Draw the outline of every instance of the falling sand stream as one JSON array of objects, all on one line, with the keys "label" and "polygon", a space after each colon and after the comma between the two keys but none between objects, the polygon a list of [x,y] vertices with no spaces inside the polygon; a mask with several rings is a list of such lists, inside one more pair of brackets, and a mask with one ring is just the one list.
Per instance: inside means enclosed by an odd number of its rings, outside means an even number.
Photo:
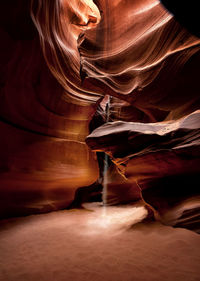
[{"label": "falling sand stream", "polygon": [[[104,213],[106,213],[107,197],[107,183],[108,181],[107,176],[108,166],[109,166],[108,162],[109,158],[108,160],[108,154],[105,153],[104,163],[103,174],[103,183],[102,198]],[[106,118],[106,123],[108,123],[110,118],[110,99],[111,99],[109,95],[108,100],[106,104],[105,110]]]},{"label": "falling sand stream", "polygon": [[[103,187],[102,192],[102,202],[100,203],[96,202],[83,204],[85,208],[94,211],[93,215],[88,221],[88,225],[89,227],[93,229],[92,234],[95,230],[98,233],[102,231],[104,232],[109,232],[114,230],[117,231],[125,230],[135,224],[143,220],[147,215],[147,211],[143,203],[140,202],[136,204],[132,204],[120,206],[109,206],[108,197],[108,179],[109,157],[105,152],[104,158],[103,171],[103,178],[102,183]],[[106,118],[105,120],[107,124],[110,120],[110,107],[111,97],[107,96],[106,104],[104,104],[105,108],[104,110],[105,112]]]}]

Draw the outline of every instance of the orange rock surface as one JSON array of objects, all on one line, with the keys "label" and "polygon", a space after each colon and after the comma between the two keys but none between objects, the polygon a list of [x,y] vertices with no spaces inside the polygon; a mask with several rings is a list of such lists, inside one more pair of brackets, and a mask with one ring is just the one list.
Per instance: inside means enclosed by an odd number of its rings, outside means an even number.
[{"label": "orange rock surface", "polygon": [[[140,122],[174,121],[191,113],[200,108],[199,83],[200,39],[191,34],[179,24],[167,10],[156,0],[119,0],[115,1],[95,0],[68,1],[64,0],[44,0],[40,2],[36,0],[18,0],[14,6],[12,1],[1,2],[0,36],[2,40],[0,56],[1,60],[0,125],[0,216],[47,211],[66,207],[73,201],[76,188],[92,185],[99,177],[99,169],[96,154],[85,144],[85,139],[89,134],[89,124],[105,94],[115,97],[111,100],[111,120],[120,120]],[[130,187],[126,179],[120,178],[118,189],[119,197],[124,184]],[[114,187],[116,180],[112,178]],[[121,146],[120,139],[117,146]]]}]

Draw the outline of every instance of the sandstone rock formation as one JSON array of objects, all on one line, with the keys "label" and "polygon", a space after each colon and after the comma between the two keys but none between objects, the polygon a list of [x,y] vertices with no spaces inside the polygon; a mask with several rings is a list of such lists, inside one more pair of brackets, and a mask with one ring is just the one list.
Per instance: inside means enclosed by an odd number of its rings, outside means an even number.
[{"label": "sandstone rock formation", "polygon": [[39,42],[37,32],[30,19],[30,12],[27,6],[28,1],[18,1],[18,6],[13,5],[13,1],[1,1],[1,34],[2,42],[1,61],[2,65],[1,70],[0,118],[0,129],[1,133],[0,144],[0,216],[14,215],[53,210],[65,207],[71,203],[74,197],[75,190],[80,186],[89,185],[96,181],[98,174],[98,167],[95,154],[91,152],[85,143],[85,138],[89,133],[89,123],[96,109],[96,104],[79,103],[67,94],[49,71],[43,56]]},{"label": "sandstone rock formation", "polygon": [[[110,122],[96,129],[88,136],[87,141],[88,145],[94,150],[99,151],[104,151],[109,154],[118,168],[120,173],[123,174],[132,185],[133,190],[139,189],[144,200],[154,208],[156,217],[167,223],[175,224],[178,219],[187,208],[196,210],[190,218],[189,223],[186,216],[185,221],[194,228],[199,226],[199,218],[200,196],[198,180],[200,170],[200,151],[199,147],[200,143],[200,131],[199,127],[200,117],[200,111],[197,111],[176,121],[151,123],[121,122],[123,121]],[[181,205],[181,211],[176,207]],[[113,197],[118,197],[117,192]],[[120,202],[120,195],[117,201]],[[185,201],[185,209],[183,203]]]}]

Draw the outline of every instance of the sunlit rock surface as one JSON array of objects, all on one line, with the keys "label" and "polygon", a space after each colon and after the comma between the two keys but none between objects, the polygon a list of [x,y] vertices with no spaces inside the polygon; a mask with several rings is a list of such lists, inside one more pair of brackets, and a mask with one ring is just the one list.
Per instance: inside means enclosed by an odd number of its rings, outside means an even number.
[{"label": "sunlit rock surface", "polygon": [[[199,147],[200,143],[200,131],[199,127],[200,117],[200,110],[176,121],[151,123],[121,122],[123,121],[108,123],[94,130],[92,134],[88,136],[87,141],[88,145],[94,150],[99,151],[104,151],[110,155],[120,172],[126,177],[128,181],[133,183],[132,188],[136,186],[140,188],[143,199],[154,208],[156,217],[171,224],[176,224],[179,217],[185,211],[190,210],[190,220],[187,220],[187,211],[185,221],[188,228],[197,228],[199,232],[199,220],[200,192],[198,183],[198,179],[200,171],[200,151]],[[120,202],[120,196],[115,195]],[[191,213],[192,208],[195,213]],[[184,202],[186,202],[184,209]],[[177,207],[180,206],[181,210]]]},{"label": "sunlit rock surface", "polygon": [[[166,143],[157,130],[166,126],[155,122],[178,120],[200,108],[199,88],[200,54],[200,40],[183,28],[157,0],[125,1],[88,0],[58,1],[17,0],[15,6],[11,0],[0,2],[1,63],[0,120],[0,216],[23,214],[48,211],[66,207],[70,205],[78,188],[91,186],[99,178],[99,167],[96,155],[84,142],[91,130],[101,125],[102,120],[98,120],[97,108],[101,105],[101,115],[105,109],[105,96],[112,95],[110,121],[138,122],[137,127],[140,132],[138,142],[131,136],[128,144],[120,123],[100,127],[103,143],[99,150],[109,151],[103,136],[107,134],[107,128],[114,128],[114,144],[112,134],[108,134],[117,155],[113,156],[117,165],[124,157],[128,158],[127,173],[120,164],[120,173],[114,165],[109,169],[110,203],[114,204],[123,203],[141,198],[141,189],[149,192],[154,188],[144,183],[140,186],[131,167],[137,167],[141,174],[145,170],[150,179],[154,177],[158,157],[161,164],[160,178],[175,177],[187,173],[193,180],[192,171],[196,175],[198,171],[198,145],[189,145],[179,149],[175,145],[185,138],[190,143],[190,133],[181,136],[168,133]],[[160,151],[152,154],[157,157],[153,161],[150,152],[133,158],[129,156],[146,148],[147,136],[154,150],[160,145]],[[150,128],[157,128],[154,134],[144,133],[145,123],[151,122]],[[155,208],[159,209],[154,202],[145,198],[145,192],[143,192],[144,199]],[[189,127],[189,131],[195,132],[199,129]],[[189,155],[183,160],[182,152]]]},{"label": "sunlit rock surface", "polygon": [[[17,1],[19,5],[13,5],[13,1],[1,1],[1,31],[2,43],[1,61],[2,65],[1,70],[0,121],[0,202],[0,216],[14,215],[54,210],[68,206],[73,200],[75,191],[78,187],[92,184],[98,177],[98,167],[96,157],[85,143],[85,138],[89,133],[89,123],[96,109],[96,104],[80,104],[66,93],[50,72],[43,57],[36,30],[31,21],[26,1]],[[25,17],[27,12],[29,17]]]}]

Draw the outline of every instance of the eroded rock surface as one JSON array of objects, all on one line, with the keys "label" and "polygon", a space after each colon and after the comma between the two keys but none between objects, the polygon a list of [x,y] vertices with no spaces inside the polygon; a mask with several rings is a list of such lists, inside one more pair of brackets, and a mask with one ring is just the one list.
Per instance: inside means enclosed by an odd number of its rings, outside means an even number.
[{"label": "eroded rock surface", "polygon": [[7,16],[1,15],[1,35],[2,41],[1,64],[0,125],[0,216],[24,214],[54,210],[66,207],[73,201],[75,191],[78,187],[92,184],[98,177],[98,166],[95,154],[88,147],[85,143],[85,138],[89,133],[89,123],[96,109],[96,105],[91,103],[80,103],[68,96],[64,90],[50,72],[44,60],[36,29],[31,21],[29,7],[29,1],[17,1],[20,6],[14,5],[12,1],[1,1],[1,14],[7,14]]},{"label": "eroded rock surface", "polygon": [[[177,148],[181,140],[190,143],[198,139],[197,130],[190,127],[187,132],[178,129],[168,134],[160,135],[158,131],[163,129],[167,126],[155,122],[166,120],[178,120],[200,108],[199,85],[200,40],[183,28],[159,2],[154,0],[132,1],[83,0],[79,1],[52,0],[17,0],[15,5],[10,0],[0,2],[1,64],[0,121],[0,216],[55,210],[70,205],[77,189],[95,183],[99,175],[99,170],[96,155],[85,143],[85,139],[89,133],[92,119],[99,105],[105,95],[112,95],[111,106],[111,119],[137,122],[137,137],[131,134],[127,143],[127,133],[122,122],[104,126],[98,139],[103,142],[99,149],[107,152],[111,148],[114,160],[128,158],[126,179],[123,168],[120,175],[113,167],[110,178],[110,201],[117,192],[115,203],[126,202],[140,196],[140,189],[137,183],[132,191],[132,167],[137,167],[143,173],[143,165],[150,178],[154,176],[155,162],[150,154],[160,159],[163,174],[169,176],[185,172],[188,160],[183,161],[182,151],[191,156],[191,169],[198,169],[198,145],[194,144]],[[114,135],[115,141],[110,147],[106,146],[107,140],[112,142]],[[139,153],[135,165],[136,156],[129,158],[130,154]],[[93,118],[93,128],[100,124]],[[144,130],[156,130],[148,134]],[[147,142],[153,146],[147,150]],[[129,192],[123,192],[124,185]],[[141,155],[141,151],[146,150],[146,154]],[[111,127],[114,131],[112,136],[110,131]],[[174,170],[174,166],[181,167]],[[151,122],[155,124],[142,124]],[[196,135],[190,135],[190,131]],[[171,158],[172,164],[168,163]]]},{"label": "eroded rock surface", "polygon": [[[143,199],[154,208],[156,217],[167,223],[172,224],[178,223],[178,219],[185,211],[185,226],[199,229],[199,217],[198,215],[200,203],[200,193],[198,181],[200,170],[200,131],[199,127],[200,117],[200,110],[189,115],[176,121],[151,123],[146,124],[144,123],[124,122],[120,121],[106,124],[94,130],[92,134],[87,137],[87,143],[93,150],[106,152],[110,155],[121,173],[126,177],[128,181],[133,183],[132,188],[136,186],[140,188]],[[191,218],[187,220],[187,211]],[[179,223],[184,225],[184,219]],[[195,211],[191,216],[191,210]],[[120,195],[118,199],[120,202]],[[117,192],[114,196],[117,196]]]}]

